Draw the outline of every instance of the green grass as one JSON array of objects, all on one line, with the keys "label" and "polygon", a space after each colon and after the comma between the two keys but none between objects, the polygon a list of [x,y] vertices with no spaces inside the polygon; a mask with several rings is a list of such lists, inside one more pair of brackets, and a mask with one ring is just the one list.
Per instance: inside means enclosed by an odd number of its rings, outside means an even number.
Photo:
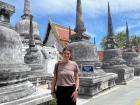
[{"label": "green grass", "polygon": [[49,101],[48,105],[57,105],[56,100],[54,99],[50,101]]}]

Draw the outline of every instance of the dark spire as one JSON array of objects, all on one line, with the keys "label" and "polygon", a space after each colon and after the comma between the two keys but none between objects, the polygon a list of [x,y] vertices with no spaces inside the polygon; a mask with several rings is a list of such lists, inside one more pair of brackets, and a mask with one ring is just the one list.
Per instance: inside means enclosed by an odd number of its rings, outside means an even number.
[{"label": "dark spire", "polygon": [[112,20],[110,8],[109,1],[108,4],[108,37],[112,37],[114,33],[113,34],[113,29]]},{"label": "dark spire", "polygon": [[94,45],[96,45],[96,41],[94,36]]},{"label": "dark spire", "polygon": [[117,48],[118,45],[117,44],[114,37],[112,36],[114,35],[113,30],[112,19],[110,10],[109,1],[108,3],[108,30],[107,37],[105,43],[105,49],[113,49]]},{"label": "dark spire", "polygon": [[77,0],[77,4],[76,13],[76,26],[74,30],[77,34],[78,32],[78,35],[82,35],[86,30],[84,26],[84,24],[82,14],[82,7],[81,0]]},{"label": "dark spire", "polygon": [[126,21],[126,41],[125,48],[132,48],[133,45],[131,40],[130,42],[129,32],[128,25],[128,24]]},{"label": "dark spire", "polygon": [[23,19],[26,18],[30,18],[31,11],[30,10],[30,1],[28,0],[24,0],[24,13],[22,17]]},{"label": "dark spire", "polygon": [[82,14],[82,9],[81,0],[77,0],[76,16],[76,26],[74,30],[76,33],[75,35],[70,36],[70,42],[72,42],[84,40],[88,40],[91,38],[83,33],[86,31],[86,30],[84,26],[84,24]]},{"label": "dark spire", "polygon": [[130,44],[129,33],[128,27],[128,23],[126,21],[126,44]]},{"label": "dark spire", "polygon": [[31,47],[35,47],[35,44],[33,32],[33,22],[32,24],[33,20],[33,16],[31,14],[30,16],[30,33],[29,31],[30,37],[29,46]]}]

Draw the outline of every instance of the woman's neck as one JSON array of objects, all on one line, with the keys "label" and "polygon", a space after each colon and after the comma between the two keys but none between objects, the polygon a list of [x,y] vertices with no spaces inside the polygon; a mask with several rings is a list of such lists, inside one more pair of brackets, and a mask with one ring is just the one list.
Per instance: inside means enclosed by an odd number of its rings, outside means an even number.
[{"label": "woman's neck", "polygon": [[65,63],[69,62],[69,59],[63,59],[62,62],[66,62]]}]

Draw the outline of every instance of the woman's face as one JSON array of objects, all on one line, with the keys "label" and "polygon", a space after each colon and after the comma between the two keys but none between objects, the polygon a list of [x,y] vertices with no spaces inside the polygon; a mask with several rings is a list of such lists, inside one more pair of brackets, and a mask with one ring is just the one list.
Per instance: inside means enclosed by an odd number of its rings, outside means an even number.
[{"label": "woman's face", "polygon": [[66,49],[63,53],[63,55],[64,59],[65,59],[69,60],[71,56],[71,52],[67,50]]}]

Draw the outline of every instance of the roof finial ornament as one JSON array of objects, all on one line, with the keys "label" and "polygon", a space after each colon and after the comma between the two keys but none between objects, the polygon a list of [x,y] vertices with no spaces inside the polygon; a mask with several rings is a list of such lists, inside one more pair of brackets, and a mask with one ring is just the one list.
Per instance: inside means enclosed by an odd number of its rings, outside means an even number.
[{"label": "roof finial ornament", "polygon": [[84,31],[85,33],[86,29],[85,29],[82,15],[82,7],[81,0],[77,0],[77,4],[76,13],[76,26],[74,30],[77,34],[78,32],[78,35],[82,35]]},{"label": "roof finial ornament", "polygon": [[110,8],[109,1],[108,4],[108,37],[112,37],[114,33],[113,34],[113,30],[112,19]]},{"label": "roof finial ornament", "polygon": [[26,18],[30,19],[31,12],[30,7],[30,1],[28,0],[24,0],[24,13],[21,17],[23,18],[21,19],[26,19]]},{"label": "roof finial ornament", "polygon": [[29,15],[30,15],[30,1],[28,0],[24,0],[24,14]]}]

